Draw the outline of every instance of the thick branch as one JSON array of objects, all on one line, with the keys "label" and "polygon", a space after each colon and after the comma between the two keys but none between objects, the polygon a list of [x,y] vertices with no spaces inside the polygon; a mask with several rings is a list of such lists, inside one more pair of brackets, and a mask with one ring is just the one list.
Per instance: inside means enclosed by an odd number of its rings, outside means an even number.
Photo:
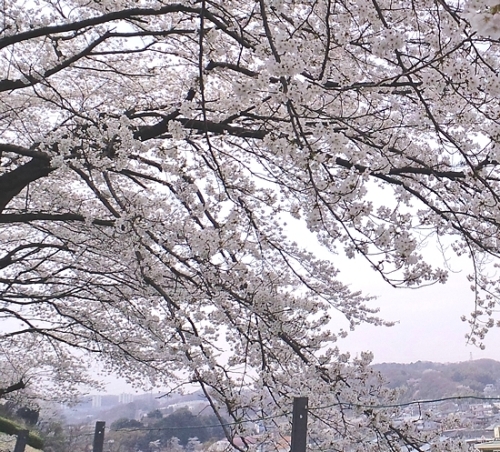
[{"label": "thick branch", "polygon": [[154,125],[141,128],[134,134],[135,138],[144,141],[151,139],[157,138],[168,131],[168,123],[174,119],[179,122],[187,129],[195,130],[200,133],[208,132],[216,134],[227,134],[244,138],[263,139],[269,132],[266,130],[259,130],[233,126],[223,123],[182,118],[178,118],[179,112],[175,111]]},{"label": "thick branch", "polygon": [[419,174],[451,179],[462,179],[466,177],[465,173],[461,171],[441,171],[423,167],[411,167],[409,166],[397,168],[391,168],[388,172],[371,171],[369,167],[358,164],[354,164],[343,158],[337,157],[335,163],[348,169],[354,168],[361,173],[368,171],[374,176],[377,177],[391,175]]},{"label": "thick branch", "polygon": [[[61,214],[39,213],[28,213],[24,214],[0,214],[0,224],[23,223],[28,223],[34,221],[77,221],[82,222],[87,221],[85,217],[81,215],[68,213]],[[115,222],[112,220],[93,219],[91,223],[100,226],[113,226]]]},{"label": "thick branch", "polygon": [[[157,9],[151,8],[134,8],[121,10],[83,20],[70,23],[37,28],[5,37],[0,40],[0,49],[1,49],[13,44],[52,34],[58,34],[81,30],[90,27],[116,21],[131,19],[135,17],[158,16],[166,14],[179,12],[190,13],[199,16],[203,11],[199,8],[191,7],[180,4],[170,4]],[[225,23],[208,11],[204,10],[203,13],[205,17],[226,33],[245,47],[249,48],[252,46],[247,41],[233,31],[229,30]]]},{"label": "thick branch", "polygon": [[24,189],[29,183],[46,176],[55,169],[50,167],[49,159],[33,158],[33,159],[19,167],[0,176],[0,213],[3,211],[10,201]]},{"label": "thick branch", "polygon": [[36,150],[35,146],[28,148],[8,143],[0,143],[0,154],[4,152],[7,153],[11,153],[23,156],[31,157],[36,158],[43,160],[50,160],[50,156],[42,151]]},{"label": "thick branch", "polygon": [[31,243],[29,244],[21,245],[10,251],[2,257],[0,259],[0,269],[6,268],[8,266],[18,261],[12,258],[21,251],[29,250],[29,254],[35,253],[43,249],[54,249],[63,250],[67,251],[69,249],[66,246],[54,244],[46,243]]},{"label": "thick branch", "polygon": [[0,388],[0,398],[6,395],[7,394],[20,390],[25,389],[26,385],[26,383],[21,379],[20,378],[19,382],[13,384],[5,388]]}]

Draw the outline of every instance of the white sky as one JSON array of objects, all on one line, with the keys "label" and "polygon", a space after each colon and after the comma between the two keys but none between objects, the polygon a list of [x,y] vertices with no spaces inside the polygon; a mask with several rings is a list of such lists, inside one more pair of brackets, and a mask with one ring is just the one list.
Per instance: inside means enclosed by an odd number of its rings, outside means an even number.
[{"label": "white sky", "polygon": [[469,289],[470,284],[466,278],[466,271],[452,275],[446,285],[436,285],[419,289],[393,289],[378,278],[376,274],[368,269],[364,269],[362,264],[357,261],[345,263],[346,279],[352,282],[352,288],[358,288],[379,297],[372,305],[381,307],[381,316],[388,320],[398,321],[398,324],[390,328],[362,325],[340,344],[341,349],[355,353],[367,349],[374,353],[374,362],[395,362],[406,363],[418,361],[453,362],[465,361],[471,359],[488,358],[500,360],[500,348],[496,346],[500,341],[500,329],[496,328],[490,331],[484,342],[487,348],[483,351],[473,345],[467,343],[465,336],[469,330],[468,324],[461,321],[460,316],[469,314],[474,308],[473,292]]},{"label": "white sky", "polygon": [[[294,238],[299,237],[301,245],[318,252],[321,257],[331,258],[340,271],[339,280],[348,284],[353,291],[360,290],[366,295],[378,296],[368,307],[380,307],[380,318],[400,322],[392,327],[377,327],[370,325],[362,325],[338,343],[339,348],[353,356],[362,351],[373,351],[375,363],[388,362],[408,363],[419,361],[450,362],[459,362],[471,359],[490,358],[500,361],[500,347],[495,346],[500,342],[500,328],[493,328],[483,342],[487,348],[483,351],[477,346],[467,343],[465,336],[469,331],[469,325],[461,320],[462,315],[468,316],[474,309],[474,295],[470,288],[470,283],[466,278],[470,264],[467,258],[456,259],[448,263],[452,270],[447,283],[416,289],[395,289],[390,286],[360,258],[350,260],[342,256],[329,256],[319,249],[316,240],[299,221],[290,221],[290,233]],[[442,267],[443,256],[429,238],[429,245],[420,251],[431,264]],[[347,323],[341,324],[336,328],[346,327]],[[336,325],[332,324],[333,332]]]}]

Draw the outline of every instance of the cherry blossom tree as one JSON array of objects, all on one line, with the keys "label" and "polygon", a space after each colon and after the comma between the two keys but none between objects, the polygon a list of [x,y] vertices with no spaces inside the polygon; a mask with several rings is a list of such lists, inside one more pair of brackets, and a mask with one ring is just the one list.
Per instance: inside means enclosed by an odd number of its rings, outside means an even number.
[{"label": "cherry blossom tree", "polygon": [[[447,282],[446,266],[426,257],[422,245],[430,240],[444,244],[445,260],[465,255],[474,267],[470,277],[474,299],[470,340],[480,342],[491,325],[499,288],[494,274],[499,252],[499,45],[490,26],[498,19],[496,2],[464,3],[440,0],[342,2],[337,0],[185,0],[6,0],[0,13],[0,159],[0,283],[3,348],[36,342],[55,364],[59,358],[79,360],[72,350],[87,351],[132,381],[168,384],[186,382],[199,384],[218,415],[236,422],[225,427],[228,438],[245,434],[243,420],[256,412],[279,428],[294,395],[310,396],[311,434],[317,448],[336,450],[399,450],[405,443],[417,450],[432,437],[417,432],[411,424],[392,424],[394,409],[374,409],[391,396],[369,366],[370,354],[353,359],[338,350],[336,341],[347,333],[332,322],[332,311],[342,313],[351,328],[363,322],[384,324],[363,294],[353,291],[341,281],[335,260],[338,255],[365,260],[389,284],[400,288]],[[289,222],[305,224],[324,255],[293,242]],[[441,442],[438,450],[458,450]]]},{"label": "cherry blossom tree", "polygon": [[17,340],[13,338],[0,342],[0,397],[2,405],[7,402],[10,408],[39,407],[42,402],[64,402],[68,404],[76,403],[84,390],[95,389],[100,389],[102,385],[94,378],[87,374],[87,365],[78,360],[70,351],[60,347],[55,347],[47,341],[40,341],[34,334]]}]

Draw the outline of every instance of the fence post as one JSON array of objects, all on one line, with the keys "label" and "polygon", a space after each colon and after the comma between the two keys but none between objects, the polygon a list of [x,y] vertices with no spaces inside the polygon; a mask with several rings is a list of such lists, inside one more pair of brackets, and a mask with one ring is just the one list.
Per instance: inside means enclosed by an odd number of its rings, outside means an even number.
[{"label": "fence post", "polygon": [[29,430],[19,430],[17,434],[17,439],[15,447],[14,452],[25,452],[25,447],[26,447],[29,434]]},{"label": "fence post", "polygon": [[93,452],[103,452],[104,439],[105,423],[106,422],[101,421],[97,421],[95,426],[95,430],[93,446]]},{"label": "fence post", "polygon": [[307,431],[308,397],[296,397],[293,402],[292,424],[291,447],[291,452],[306,452],[307,436]]}]

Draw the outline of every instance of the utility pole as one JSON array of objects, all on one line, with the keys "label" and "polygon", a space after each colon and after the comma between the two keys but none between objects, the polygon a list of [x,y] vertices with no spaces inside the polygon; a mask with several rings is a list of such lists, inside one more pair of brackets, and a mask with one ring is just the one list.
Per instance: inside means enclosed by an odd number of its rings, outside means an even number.
[{"label": "utility pole", "polygon": [[101,421],[97,421],[96,423],[95,430],[93,448],[93,452],[103,452],[104,438],[105,426],[105,422]]},{"label": "utility pole", "polygon": [[306,452],[307,436],[307,429],[308,397],[296,397],[293,402],[292,425],[291,448],[291,452]]},{"label": "utility pole", "polygon": [[25,447],[26,447],[29,434],[29,430],[19,430],[17,433],[17,439],[15,447],[14,452],[25,452]]}]

